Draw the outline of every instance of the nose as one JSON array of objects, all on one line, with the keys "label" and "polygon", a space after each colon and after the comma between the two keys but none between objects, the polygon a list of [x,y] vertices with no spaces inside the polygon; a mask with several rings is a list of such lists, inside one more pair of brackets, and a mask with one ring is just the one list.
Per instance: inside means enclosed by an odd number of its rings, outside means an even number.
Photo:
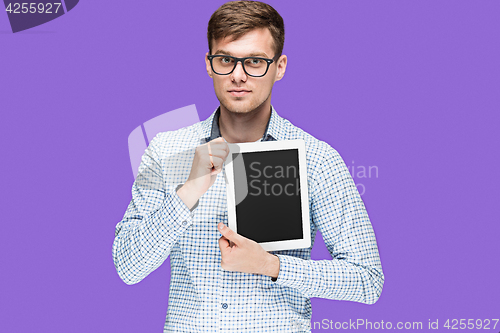
[{"label": "nose", "polygon": [[231,74],[232,79],[236,82],[241,81],[245,82],[247,78],[247,76],[243,68],[243,65],[241,61],[238,61],[234,70]]}]

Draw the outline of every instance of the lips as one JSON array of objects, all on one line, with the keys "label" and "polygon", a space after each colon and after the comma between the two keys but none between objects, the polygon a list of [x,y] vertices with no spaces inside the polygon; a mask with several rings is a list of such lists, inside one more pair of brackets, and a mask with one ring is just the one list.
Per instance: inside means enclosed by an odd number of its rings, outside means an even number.
[{"label": "lips", "polygon": [[250,93],[251,92],[250,90],[242,89],[231,89],[227,91],[233,96],[238,97],[245,96],[245,95]]}]

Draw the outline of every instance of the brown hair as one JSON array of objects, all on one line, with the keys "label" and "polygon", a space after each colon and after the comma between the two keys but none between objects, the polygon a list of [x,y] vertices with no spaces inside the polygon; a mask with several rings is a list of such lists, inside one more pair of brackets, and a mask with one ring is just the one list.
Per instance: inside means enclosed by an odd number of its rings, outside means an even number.
[{"label": "brown hair", "polygon": [[212,41],[231,36],[233,41],[254,29],[261,28],[268,28],[273,38],[275,53],[274,59],[276,60],[281,56],[283,49],[285,33],[283,19],[275,9],[269,5],[258,1],[232,1],[224,4],[215,11],[209,20],[207,34],[210,54],[212,54]]}]

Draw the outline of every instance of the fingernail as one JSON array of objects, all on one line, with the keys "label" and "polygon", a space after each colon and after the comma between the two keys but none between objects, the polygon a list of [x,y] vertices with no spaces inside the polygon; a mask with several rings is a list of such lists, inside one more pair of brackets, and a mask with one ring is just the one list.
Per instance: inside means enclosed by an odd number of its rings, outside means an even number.
[{"label": "fingernail", "polygon": [[225,228],[224,224],[221,224],[219,228],[221,230],[223,230]]}]

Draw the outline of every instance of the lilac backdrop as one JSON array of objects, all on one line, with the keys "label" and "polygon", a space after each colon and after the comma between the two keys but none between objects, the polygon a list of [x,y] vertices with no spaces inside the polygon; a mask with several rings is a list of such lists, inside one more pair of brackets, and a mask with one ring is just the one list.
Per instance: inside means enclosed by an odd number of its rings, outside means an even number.
[{"label": "lilac backdrop", "polygon": [[[313,320],[392,322],[422,322],[425,332],[429,321],[438,319],[441,332],[446,319],[500,318],[499,174],[500,48],[500,1],[424,1],[315,1],[309,2],[269,1],[283,16],[286,26],[285,53],[289,60],[285,78],[274,86],[273,104],[280,115],[337,149],[364,189],[363,197],[376,234],[386,279],[381,299],[374,306],[313,298]],[[115,225],[120,221],[131,198],[132,175],[126,138],[141,123],[169,111],[194,103],[203,121],[218,105],[202,59],[207,50],[206,26],[211,13],[224,1],[148,1],[133,2],[109,1],[81,1],[70,13],[41,26],[12,35],[5,11],[0,12],[1,212],[0,251],[0,332],[162,332],[167,305],[169,271],[168,262],[137,285],[126,286],[115,273],[111,253]],[[368,178],[356,177],[357,169],[377,166],[378,174]],[[328,258],[323,247],[315,248],[315,258]]]}]

